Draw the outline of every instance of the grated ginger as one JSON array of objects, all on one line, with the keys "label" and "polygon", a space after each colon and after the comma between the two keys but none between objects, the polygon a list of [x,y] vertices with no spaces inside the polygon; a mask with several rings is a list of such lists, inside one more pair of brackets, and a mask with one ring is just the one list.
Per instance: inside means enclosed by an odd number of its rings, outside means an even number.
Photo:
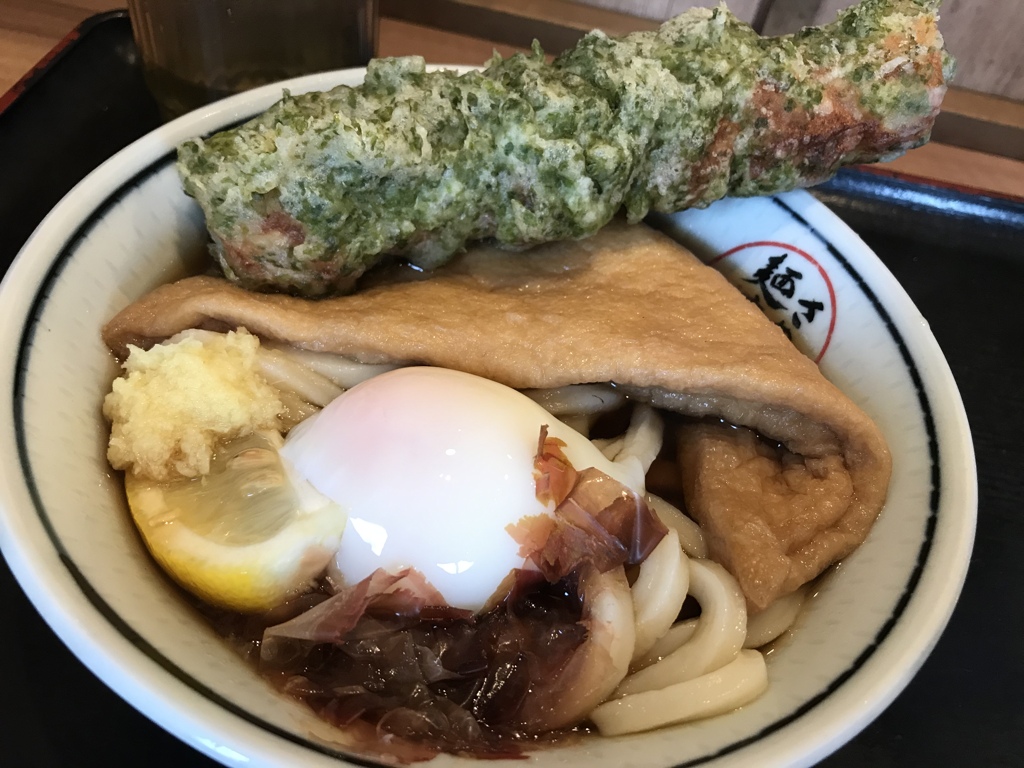
[{"label": "grated ginger", "polygon": [[266,429],[280,429],[279,416],[284,408],[277,391],[260,376],[257,365],[258,339],[242,328],[235,332],[185,337],[144,350],[133,345],[123,367],[126,375],[115,380],[103,404],[104,415],[113,424],[107,454],[111,465],[158,481],[176,476],[197,477],[208,473],[216,445],[234,437]]}]

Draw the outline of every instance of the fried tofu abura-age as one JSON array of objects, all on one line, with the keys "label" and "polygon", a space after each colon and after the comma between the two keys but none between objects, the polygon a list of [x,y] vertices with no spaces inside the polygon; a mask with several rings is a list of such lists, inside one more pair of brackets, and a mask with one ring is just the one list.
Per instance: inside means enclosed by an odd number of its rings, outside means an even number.
[{"label": "fried tofu abura-age", "polygon": [[427,72],[419,56],[371,61],[363,85],[286,97],[262,115],[237,128],[179,147],[179,170],[186,189],[204,208],[216,258],[228,276],[247,287],[314,295],[343,291],[385,254],[400,254],[426,269],[440,265],[470,241],[486,239],[514,247],[592,235],[622,209],[634,223],[651,211],[673,212],[724,198],[772,193],[825,181],[840,165],[892,157],[927,140],[953,67],[936,25],[938,0],[863,0],[831,24],[782,37],[762,38],[722,7],[689,11],[652,32],[639,32],[616,39],[594,31],[549,64],[541,52],[491,60],[485,69],[460,75],[450,71]]}]

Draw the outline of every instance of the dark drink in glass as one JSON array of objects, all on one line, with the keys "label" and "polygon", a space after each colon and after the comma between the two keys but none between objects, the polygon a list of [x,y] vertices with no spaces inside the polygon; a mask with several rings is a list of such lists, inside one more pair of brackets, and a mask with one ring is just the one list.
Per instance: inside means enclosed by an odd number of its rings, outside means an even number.
[{"label": "dark drink in glass", "polygon": [[309,73],[365,65],[375,53],[377,37],[378,0],[128,0],[134,35],[142,57],[146,79],[166,118],[175,117],[209,102],[263,84]]}]

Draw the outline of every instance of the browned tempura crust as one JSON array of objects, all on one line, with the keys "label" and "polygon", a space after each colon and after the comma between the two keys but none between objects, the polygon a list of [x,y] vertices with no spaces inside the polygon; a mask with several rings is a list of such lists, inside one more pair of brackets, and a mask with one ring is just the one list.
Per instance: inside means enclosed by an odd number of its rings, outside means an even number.
[{"label": "browned tempura crust", "polygon": [[[646,227],[614,224],[588,240],[544,246],[511,259],[499,251],[479,248],[425,279],[381,285],[353,295],[318,301],[249,292],[217,277],[194,277],[160,287],[119,313],[103,330],[104,341],[121,358],[130,344],[148,346],[187,328],[232,329],[242,326],[260,336],[312,350],[335,352],[366,361],[405,361],[463,370],[519,388],[540,388],[590,382],[615,382],[637,398],[693,416],[717,416],[784,444],[794,456],[766,448],[739,430],[696,427],[683,439],[684,479],[692,489],[687,508],[709,533],[711,555],[733,571],[752,605],[760,608],[812,578],[862,542],[885,500],[892,462],[885,441],[870,417],[820,374],[819,369],[726,280],[672,240]],[[760,452],[769,454],[752,467],[749,461]]]}]

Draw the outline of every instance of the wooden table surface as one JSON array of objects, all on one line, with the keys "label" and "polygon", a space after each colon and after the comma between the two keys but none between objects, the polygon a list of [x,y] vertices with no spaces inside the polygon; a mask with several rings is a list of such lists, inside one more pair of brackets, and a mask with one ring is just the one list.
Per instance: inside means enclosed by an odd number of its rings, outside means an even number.
[{"label": "wooden table surface", "polygon": [[[0,95],[7,90],[82,20],[95,13],[123,7],[125,0],[0,0]],[[883,166],[906,174],[1004,195],[1024,197],[1024,163],[957,147],[932,143]],[[480,39],[458,35],[385,18],[380,25],[379,54],[383,56],[421,54],[431,63],[462,64],[479,64],[488,58],[494,49],[506,55],[516,50]]]}]

